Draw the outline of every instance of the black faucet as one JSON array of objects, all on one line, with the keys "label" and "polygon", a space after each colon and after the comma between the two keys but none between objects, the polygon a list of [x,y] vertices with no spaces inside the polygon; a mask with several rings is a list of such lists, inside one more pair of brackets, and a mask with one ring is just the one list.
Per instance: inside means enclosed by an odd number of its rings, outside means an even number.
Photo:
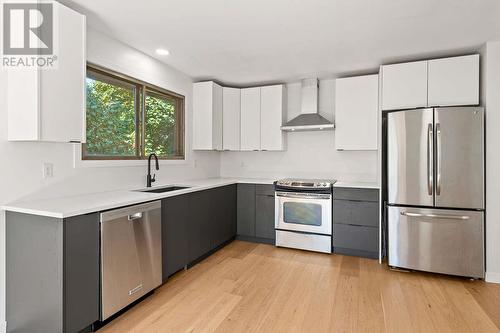
[{"label": "black faucet", "polygon": [[151,178],[151,158],[153,157],[155,158],[156,166],[156,170],[159,170],[159,165],[157,156],[155,153],[151,153],[148,158],[148,166],[147,183],[147,187],[151,187],[151,185],[154,181],[155,183],[155,173]]}]

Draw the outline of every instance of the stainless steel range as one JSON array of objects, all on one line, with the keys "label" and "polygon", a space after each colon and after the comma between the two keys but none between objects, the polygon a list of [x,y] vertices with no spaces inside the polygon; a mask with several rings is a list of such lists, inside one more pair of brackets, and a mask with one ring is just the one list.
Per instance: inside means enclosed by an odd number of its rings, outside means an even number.
[{"label": "stainless steel range", "polygon": [[332,201],[333,185],[337,180],[313,179],[284,179],[275,182],[275,214],[276,246],[287,247],[328,253],[332,253]]}]

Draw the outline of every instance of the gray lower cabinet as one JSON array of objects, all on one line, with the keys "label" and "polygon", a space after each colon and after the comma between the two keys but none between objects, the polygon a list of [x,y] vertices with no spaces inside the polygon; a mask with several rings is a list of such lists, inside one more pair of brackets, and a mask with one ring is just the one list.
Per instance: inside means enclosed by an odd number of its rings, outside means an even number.
[{"label": "gray lower cabinet", "polygon": [[190,197],[189,193],[184,195],[174,196],[162,200],[162,275],[163,283],[167,280],[169,276],[182,269],[189,264],[189,236],[188,225],[190,213],[189,209]]},{"label": "gray lower cabinet", "polygon": [[236,187],[232,185],[192,193],[189,202],[189,262],[192,263],[208,254],[213,250],[229,240],[235,237],[236,231]]},{"label": "gray lower cabinet", "polygon": [[190,194],[189,207],[189,218],[188,222],[189,238],[189,262],[192,262],[201,257],[212,249],[212,235],[214,226],[212,225],[213,217],[213,213],[211,205],[211,191],[204,191],[194,192]]},{"label": "gray lower cabinet", "polygon": [[255,192],[256,187],[255,184],[237,184],[237,235],[239,236],[250,237],[255,236],[255,215],[256,211],[255,206],[256,197]]},{"label": "gray lower cabinet", "polygon": [[6,310],[7,332],[78,332],[86,328],[99,319],[99,214],[95,213],[63,219],[53,218],[20,213],[6,212]]},{"label": "gray lower cabinet", "polygon": [[333,243],[334,253],[344,254],[372,258],[378,258],[379,252],[379,193],[378,189],[338,188],[334,188],[333,219],[334,223],[333,228]]},{"label": "gray lower cabinet", "polygon": [[237,204],[237,190],[236,185],[230,185],[228,186],[221,187],[213,189],[212,202],[212,209],[214,209],[214,219],[213,223],[215,227],[213,230],[213,239],[212,248],[216,248],[232,239],[236,236],[237,222],[237,212],[236,208]]},{"label": "gray lower cabinet", "polygon": [[255,204],[255,236],[259,238],[270,239],[275,239],[275,200],[274,195],[256,195]]},{"label": "gray lower cabinet", "polygon": [[275,227],[274,216],[275,212],[274,199],[274,186],[261,184],[237,184],[237,237],[243,240],[266,243],[274,244],[275,240]]}]

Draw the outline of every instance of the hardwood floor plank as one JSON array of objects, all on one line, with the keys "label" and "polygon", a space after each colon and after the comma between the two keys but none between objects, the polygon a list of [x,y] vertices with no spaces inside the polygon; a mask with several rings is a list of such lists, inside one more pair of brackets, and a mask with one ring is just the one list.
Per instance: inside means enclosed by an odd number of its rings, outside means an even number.
[{"label": "hardwood floor plank", "polygon": [[431,310],[432,312],[432,307],[428,302],[421,284],[419,275],[416,275],[411,273],[397,272],[393,272],[393,274],[398,274],[398,278],[408,312],[410,321],[409,324],[413,331],[418,332],[434,332],[436,329],[433,324]]},{"label": "hardwood floor plank", "polygon": [[298,328],[303,321],[311,296],[314,283],[318,278],[320,266],[315,265],[303,264],[299,262],[293,261],[290,264],[290,269],[280,284],[275,291],[273,291],[271,303],[258,327],[258,331],[265,332],[294,332]]},{"label": "hardwood floor plank", "polygon": [[358,328],[360,332],[385,332],[386,330],[384,319],[383,307],[381,293],[380,284],[384,271],[380,271],[380,266],[377,260],[364,259],[360,259],[359,265],[360,269],[359,276],[359,293]]},{"label": "hardwood floor plank", "polygon": [[459,310],[447,295],[440,282],[444,277],[437,275],[435,276],[421,275],[420,278],[423,290],[430,308],[431,319],[436,330],[440,332],[472,332],[474,328],[468,326],[466,321],[463,320]]},{"label": "hardwood floor plank", "polygon": [[487,283],[483,281],[476,281],[472,282],[468,281],[463,282],[465,287],[488,316],[500,331],[500,284],[493,284]]},{"label": "hardwood floor plank", "polygon": [[268,245],[234,241],[190,269],[176,274],[152,295],[101,329],[101,333],[146,332],[307,332],[499,332],[500,322],[500,286],[486,283],[417,272],[407,273],[394,272],[374,260],[337,255],[330,255],[276,247]]},{"label": "hardwood floor plank", "polygon": [[[498,329],[493,322],[483,310],[480,305],[476,302],[474,298],[465,287],[463,281],[453,278],[443,279],[439,281],[441,286],[448,297],[448,298],[458,310],[461,317],[467,324],[467,326],[479,332],[496,332]],[[500,311],[499,307],[496,311]]]}]

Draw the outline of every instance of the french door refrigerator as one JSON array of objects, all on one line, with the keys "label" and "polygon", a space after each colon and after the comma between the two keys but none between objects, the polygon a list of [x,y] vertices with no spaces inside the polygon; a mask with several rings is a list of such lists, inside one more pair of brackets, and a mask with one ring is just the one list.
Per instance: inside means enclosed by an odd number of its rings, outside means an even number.
[{"label": "french door refrigerator", "polygon": [[390,266],[439,273],[477,278],[484,278],[484,109],[479,107],[448,107],[395,111],[387,114],[387,171],[388,225],[388,258]]}]

